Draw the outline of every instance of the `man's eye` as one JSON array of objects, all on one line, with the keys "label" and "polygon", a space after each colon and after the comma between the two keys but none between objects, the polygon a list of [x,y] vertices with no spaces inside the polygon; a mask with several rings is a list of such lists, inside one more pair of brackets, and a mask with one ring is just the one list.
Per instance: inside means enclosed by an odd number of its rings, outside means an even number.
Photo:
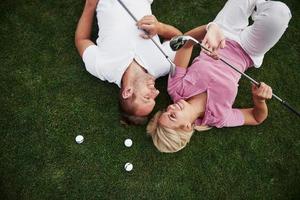
[{"label": "man's eye", "polygon": [[176,116],[173,112],[170,116],[172,119],[176,119]]}]

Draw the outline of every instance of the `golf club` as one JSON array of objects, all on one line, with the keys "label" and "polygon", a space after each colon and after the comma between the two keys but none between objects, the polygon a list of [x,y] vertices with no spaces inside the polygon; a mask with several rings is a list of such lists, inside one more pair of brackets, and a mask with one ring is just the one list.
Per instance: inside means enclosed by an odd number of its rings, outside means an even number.
[{"label": "golf club", "polygon": [[[170,47],[175,51],[179,50],[182,46],[183,47],[186,42],[190,40],[198,44],[204,49],[210,53],[212,53],[212,51],[208,49],[204,46],[198,41],[194,38],[190,36],[177,36],[173,38],[172,38],[170,42]],[[255,80],[251,77],[244,73],[240,71],[235,67],[229,63],[225,60],[224,61],[224,56],[223,58],[219,56],[218,55],[219,60],[220,60],[228,66],[230,67],[237,72],[244,76],[257,86],[260,86],[260,83]],[[279,97],[273,93],[272,96],[279,101],[287,108],[291,111],[295,113],[298,117],[300,117],[300,113],[286,102]]]},{"label": "golf club", "polygon": [[[173,76],[175,72],[175,65],[168,56],[161,48],[153,38],[150,38],[151,40],[161,52],[169,62],[170,64],[170,70],[169,74],[170,72],[171,76]],[[127,12],[132,18],[135,22],[138,22],[137,18],[132,14],[132,13],[126,6],[122,1],[123,0],[118,0],[118,1],[120,4]],[[147,31],[143,30],[144,32],[148,34]]]}]

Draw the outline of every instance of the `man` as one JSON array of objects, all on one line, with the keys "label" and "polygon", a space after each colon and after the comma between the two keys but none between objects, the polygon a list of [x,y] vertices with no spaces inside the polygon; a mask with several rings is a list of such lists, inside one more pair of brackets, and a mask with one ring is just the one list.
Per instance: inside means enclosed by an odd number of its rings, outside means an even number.
[{"label": "man", "polygon": [[[161,44],[159,40],[158,35],[168,40],[177,35],[183,34],[179,30],[172,26],[158,22],[156,18],[151,14],[151,4],[153,0],[123,0],[124,3],[139,21],[136,23],[117,0],[86,0],[82,15],[78,23],[75,35],[75,44],[78,51],[84,62],[88,72],[104,81],[115,83],[120,87],[120,108],[126,113],[125,118],[135,124],[137,124],[154,109],[155,99],[159,93],[155,86],[155,79],[168,73],[170,68],[170,64],[164,56],[154,44],[151,40],[146,39],[152,37],[161,47],[172,60],[175,54],[170,48],[168,42]],[[97,16],[99,29],[98,38],[95,45],[90,39],[93,19],[95,11]]]}]

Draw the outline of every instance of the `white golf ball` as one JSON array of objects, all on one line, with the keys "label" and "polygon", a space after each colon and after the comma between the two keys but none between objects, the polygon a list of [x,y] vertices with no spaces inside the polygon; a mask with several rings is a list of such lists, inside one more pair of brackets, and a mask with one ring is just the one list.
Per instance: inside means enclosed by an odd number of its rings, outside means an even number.
[{"label": "white golf ball", "polygon": [[133,143],[131,139],[126,139],[124,142],[125,146],[127,147],[131,147]]},{"label": "white golf ball", "polygon": [[129,172],[130,171],[133,169],[133,165],[132,164],[128,162],[128,163],[125,164],[124,169]]},{"label": "white golf ball", "polygon": [[75,139],[76,143],[80,144],[84,141],[84,137],[81,135],[77,135]]}]

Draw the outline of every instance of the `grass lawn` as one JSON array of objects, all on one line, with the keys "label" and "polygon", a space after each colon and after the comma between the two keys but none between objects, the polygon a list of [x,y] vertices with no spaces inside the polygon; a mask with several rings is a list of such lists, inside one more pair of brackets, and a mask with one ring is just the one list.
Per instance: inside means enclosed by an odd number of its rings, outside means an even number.
[{"label": "grass lawn", "polygon": [[[120,126],[117,106],[118,98],[118,89],[115,85],[103,82],[86,72],[82,61],[76,51],[73,41],[74,32],[84,4],[84,0],[13,0],[1,0],[0,5],[0,64],[0,142],[0,199],[32,199],[36,200],[45,199],[281,199],[300,199],[300,129],[299,118],[290,112],[275,100],[269,102],[270,113],[268,118],[261,126],[215,129],[195,134],[186,149],[174,154],[162,154],[157,151],[145,131],[145,126],[135,127]],[[283,0],[291,9],[293,17],[286,33],[276,46],[266,55],[262,69],[250,70],[248,74],[271,85],[276,93],[300,110],[300,3],[296,0]],[[156,0],[153,4],[153,12],[161,21],[175,25],[184,32],[194,27],[211,21],[224,4],[226,0]],[[250,83],[243,78],[240,83],[239,93],[235,106],[240,107],[251,106]],[[155,110],[165,107],[171,101],[166,92],[167,77],[158,79],[158,87],[161,91]],[[123,165],[128,161],[133,163],[134,169],[131,173],[124,172]],[[79,134],[85,135],[85,142],[81,145],[75,144],[74,137]],[[134,143],[132,148],[126,148],[123,144],[125,138],[132,138]],[[95,23],[92,37],[96,38],[97,28]]]}]

